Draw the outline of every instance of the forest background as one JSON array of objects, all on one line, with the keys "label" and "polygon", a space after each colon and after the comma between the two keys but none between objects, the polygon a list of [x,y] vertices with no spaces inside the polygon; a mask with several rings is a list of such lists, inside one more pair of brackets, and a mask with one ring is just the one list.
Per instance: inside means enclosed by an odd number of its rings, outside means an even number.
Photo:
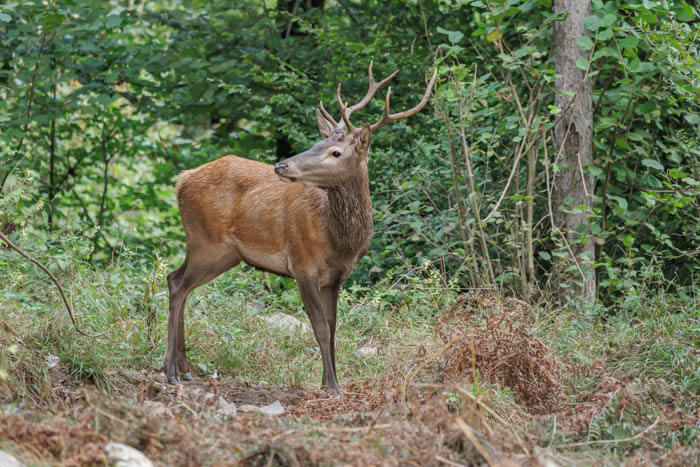
[{"label": "forest background", "polygon": [[[462,295],[514,297],[535,307],[546,316],[564,316],[580,333],[606,331],[634,319],[656,323],[677,338],[663,358],[680,374],[674,383],[696,395],[700,388],[698,369],[698,275],[700,271],[700,74],[698,10],[685,0],[592,1],[570,59],[583,84],[572,89],[560,87],[559,36],[569,13],[550,0],[446,0],[110,1],[5,1],[0,6],[0,232],[55,272],[68,288],[83,328],[91,333],[133,324],[144,337],[97,356],[67,338],[75,335],[62,316],[54,337],[33,320],[44,320],[47,327],[61,312],[59,297],[39,271],[8,249],[0,250],[2,321],[39,348],[59,354],[77,380],[86,377],[105,382],[113,365],[155,367],[162,354],[167,293],[163,278],[182,261],[185,245],[173,188],[178,173],[230,153],[272,164],[304,150],[319,139],[314,112],[320,100],[336,116],[335,87],[342,81],[344,98],[351,101],[365,94],[367,65],[373,60],[375,77],[401,70],[392,83],[392,109],[406,109],[416,104],[434,66],[439,78],[428,106],[415,116],[387,127],[373,137],[369,167],[375,229],[369,253],[358,263],[343,292],[346,313],[370,305],[368,324],[388,326],[397,312],[407,327],[442,318],[441,310]],[[245,269],[202,293],[200,307],[214,291],[247,304],[251,293],[266,307],[300,308],[294,281]],[[570,159],[561,138],[570,136],[569,116],[588,97],[589,159]],[[250,349],[239,342],[230,356],[191,352],[202,373],[244,371]],[[379,97],[353,119],[373,122],[381,116],[383,100]],[[301,374],[280,376],[279,382],[304,383],[315,376],[316,366],[305,366]],[[225,331],[215,326],[207,339],[240,340],[243,327]],[[18,357],[5,346],[0,368],[11,368]]]}]

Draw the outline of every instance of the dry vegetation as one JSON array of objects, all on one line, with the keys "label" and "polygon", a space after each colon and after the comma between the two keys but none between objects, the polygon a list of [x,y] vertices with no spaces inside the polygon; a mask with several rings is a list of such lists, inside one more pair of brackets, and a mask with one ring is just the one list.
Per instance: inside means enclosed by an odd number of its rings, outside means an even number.
[{"label": "dry vegetation", "polygon": [[[566,352],[558,356],[537,333],[536,311],[523,302],[491,296],[463,296],[439,314],[433,329],[409,356],[404,343],[387,341],[383,352],[387,368],[376,377],[365,375],[343,381],[343,396],[334,398],[319,390],[279,384],[246,381],[226,375],[214,379],[203,376],[181,386],[166,386],[156,369],[130,370],[112,367],[102,378],[84,371],[77,380],[71,363],[64,361],[49,369],[44,353],[27,347],[20,334],[5,324],[0,333],[10,376],[0,383],[4,405],[0,417],[0,446],[30,464],[97,465],[105,463],[104,445],[112,439],[136,447],[159,465],[480,465],[530,465],[616,463],[626,461],[628,465],[690,465],[700,458],[697,438],[699,407],[697,395],[661,379],[627,377],[600,359],[583,365],[565,361]],[[288,413],[274,417],[240,411],[242,404],[264,405],[279,399]],[[215,403],[220,397],[239,406],[237,416],[223,416]],[[11,357],[7,353],[10,342],[18,348]]]}]

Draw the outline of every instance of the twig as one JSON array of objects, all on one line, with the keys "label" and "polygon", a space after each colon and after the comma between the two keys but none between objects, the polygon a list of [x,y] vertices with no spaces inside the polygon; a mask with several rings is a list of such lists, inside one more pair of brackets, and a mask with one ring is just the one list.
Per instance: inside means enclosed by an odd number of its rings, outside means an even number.
[{"label": "twig", "polygon": [[352,11],[344,0],[338,0],[338,2],[346,11],[352,20],[355,24],[359,24],[359,21],[353,11]]},{"label": "twig", "polygon": [[449,460],[439,455],[435,455],[435,459],[447,465],[449,465],[455,467],[467,467],[467,464],[465,464]]},{"label": "twig", "polygon": [[598,444],[604,444],[626,442],[632,441],[642,436],[653,429],[660,420],[660,416],[657,416],[656,420],[648,427],[636,434],[630,437],[618,439],[604,440],[597,440],[581,442],[570,443],[557,445],[551,447],[558,448],[566,448],[570,447],[591,445]]},{"label": "twig", "polygon": [[[478,404],[489,414],[494,417],[497,421],[503,425],[503,426],[510,427],[510,424],[501,416],[482,401],[478,399]],[[529,451],[518,434],[513,430],[510,431],[515,437],[517,439],[518,443],[523,450],[527,456],[531,456]],[[477,402],[477,397],[467,390],[461,387],[457,387],[457,391],[469,397],[475,402]]]},{"label": "twig", "polygon": [[402,388],[402,402],[405,403],[406,401],[406,393],[407,387],[412,378],[421,370],[429,364],[438,358],[455,342],[466,335],[466,332],[454,336],[445,344],[431,355],[424,361],[409,372],[404,381]]},{"label": "twig", "polygon": [[299,431],[289,430],[273,438],[274,440],[282,436],[288,436],[292,435],[295,436],[304,435],[316,432],[325,433],[369,433],[375,430],[390,428],[393,424],[387,423],[383,424],[373,425],[358,427],[339,428],[319,427]]},{"label": "twig", "polygon": [[478,439],[474,433],[473,429],[468,425],[461,418],[457,417],[455,420],[455,422],[459,428],[463,431],[466,437],[472,442],[475,447],[484,458],[490,466],[496,465],[494,460],[483,445]]},{"label": "twig", "polygon": [[[290,19],[289,23],[288,24],[284,35],[284,39],[286,39],[290,36],[293,23],[293,19]],[[291,14],[292,16],[296,16],[300,2],[300,0],[296,0],[293,6],[293,8]]]},{"label": "twig", "polygon": [[[26,133],[30,123],[30,119],[34,100],[36,85],[36,77],[39,65],[41,62],[41,57],[44,49],[47,44],[52,41],[56,33],[52,34],[50,38],[46,41],[46,32],[44,31],[41,36],[40,46],[38,51],[37,58],[32,75],[29,94],[27,112],[26,117],[27,121],[24,126],[23,133]],[[24,156],[15,165],[13,168],[6,172],[0,184],[0,191],[4,186],[6,181],[9,176],[19,165]],[[17,154],[20,150],[25,139],[25,135],[21,136],[14,153]]]},{"label": "twig", "polygon": [[0,320],[0,328],[4,329],[10,335],[15,337],[20,344],[24,344],[21,338],[15,330],[10,326],[6,323],[4,321]]},{"label": "twig", "polygon": [[64,304],[67,310],[73,325],[77,332],[85,337],[89,337],[93,338],[103,336],[108,332],[106,332],[99,334],[89,334],[84,332],[78,327],[72,308],[67,299],[63,289],[58,280],[44,265],[30,256],[20,248],[13,243],[0,231],[0,239],[2,240],[13,250],[29,261],[37,266],[49,276],[58,289]]}]

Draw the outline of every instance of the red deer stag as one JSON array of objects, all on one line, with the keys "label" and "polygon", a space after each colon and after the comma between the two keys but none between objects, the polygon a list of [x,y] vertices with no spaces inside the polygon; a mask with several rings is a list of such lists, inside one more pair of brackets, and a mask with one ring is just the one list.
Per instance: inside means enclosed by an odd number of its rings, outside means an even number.
[{"label": "red deer stag", "polygon": [[321,104],[316,111],[318,127],[323,138],[310,149],[273,166],[230,155],[181,173],[176,186],[177,197],[186,239],[186,256],[182,265],[167,276],[170,298],[167,349],[164,361],[164,371],[169,383],[193,379],[185,351],[184,312],[186,299],[192,291],[243,261],[256,268],[295,279],[322,355],[323,369],[322,386],[333,394],[340,394],[336,377],[334,340],[339,287],[349,275],[357,261],[367,252],[373,227],[368,178],[368,155],[371,135],[387,123],[408,117],[420,111],[428,101],[437,73],[435,69],[422,99],[414,109],[394,114],[389,113],[391,86],[387,91],[383,118],[378,122],[358,129],[349,122],[351,114],[367,105],[378,89],[396,75],[397,71],[378,83],[374,81],[371,61],[369,67],[369,91],[359,103],[349,107],[341,100],[339,83],[336,95],[343,120],[336,122]]}]

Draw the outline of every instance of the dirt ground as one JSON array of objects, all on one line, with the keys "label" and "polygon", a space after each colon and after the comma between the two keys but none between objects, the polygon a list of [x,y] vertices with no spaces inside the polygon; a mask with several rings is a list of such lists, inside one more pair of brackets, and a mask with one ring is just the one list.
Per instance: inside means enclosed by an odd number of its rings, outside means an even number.
[{"label": "dirt ground", "polygon": [[[540,340],[529,334],[521,324],[533,319],[529,306],[517,301],[507,302],[485,321],[473,322],[470,298],[459,301],[436,326],[438,344],[430,349],[421,349],[410,364],[390,369],[380,381],[344,381],[342,396],[333,398],[322,391],[241,381],[232,378],[200,379],[180,385],[167,385],[158,370],[124,371],[109,376],[109,381],[121,381],[117,387],[106,388],[74,381],[62,363],[39,375],[27,363],[17,362],[11,370],[25,382],[19,387],[0,384],[5,404],[0,414],[0,448],[33,465],[107,465],[104,447],[109,441],[122,442],[140,450],[157,465],[236,465],[245,466],[352,465],[589,465],[610,454],[590,450],[594,446],[609,447],[606,440],[590,440],[592,427],[610,410],[613,417],[632,417],[643,429],[625,442],[637,444],[625,465],[692,465],[700,460],[700,446],[679,445],[667,451],[652,434],[661,431],[671,434],[697,426],[700,413],[684,410],[675,402],[681,398],[669,391],[662,381],[631,381],[604,372],[604,362],[578,368],[560,362]],[[597,374],[598,385],[574,396],[566,384],[570,375]],[[244,410],[246,405],[263,406],[278,400],[286,410],[283,415],[273,416]],[[506,386],[512,391],[512,400],[498,402],[489,388]],[[554,431],[566,437],[564,443],[553,438]],[[650,416],[649,406],[654,408],[655,418]],[[233,415],[230,403],[239,408]]]}]

